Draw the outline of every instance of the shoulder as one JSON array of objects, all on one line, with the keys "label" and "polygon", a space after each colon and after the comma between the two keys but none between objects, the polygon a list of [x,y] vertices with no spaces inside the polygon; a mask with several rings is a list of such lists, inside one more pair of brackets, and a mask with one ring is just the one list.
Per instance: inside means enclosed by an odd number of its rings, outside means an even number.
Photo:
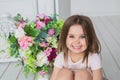
[{"label": "shoulder", "polygon": [[59,58],[61,58],[59,59],[63,58],[63,53],[61,52],[57,55],[56,59]]},{"label": "shoulder", "polygon": [[90,59],[98,59],[99,58],[100,60],[100,55],[97,53],[90,53],[89,56]]},{"label": "shoulder", "polygon": [[100,68],[101,68],[101,62],[100,55],[96,53],[91,53],[93,54],[90,53],[88,60],[90,66],[92,70],[94,70]]},{"label": "shoulder", "polygon": [[55,59],[54,65],[57,67],[62,68],[64,63],[64,59],[62,51],[61,53],[59,53]]}]

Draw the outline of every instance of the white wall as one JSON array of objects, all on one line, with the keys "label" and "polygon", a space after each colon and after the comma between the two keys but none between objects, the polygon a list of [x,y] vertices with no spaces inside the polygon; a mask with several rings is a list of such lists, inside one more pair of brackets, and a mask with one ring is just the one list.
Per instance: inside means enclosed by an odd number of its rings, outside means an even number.
[{"label": "white wall", "polygon": [[52,15],[54,12],[54,0],[38,0],[38,12],[41,13],[45,13],[47,15]]},{"label": "white wall", "polygon": [[69,16],[70,16],[71,12],[71,9],[70,0],[55,0],[58,1],[58,5],[56,5],[58,9],[58,12],[56,12],[60,15],[58,16],[64,20]]},{"label": "white wall", "polygon": [[53,0],[0,0],[0,16],[5,13],[9,13],[13,16],[14,16],[18,13],[19,13],[24,17],[28,17],[30,19],[34,19],[37,14],[40,13],[44,13],[48,15],[53,14],[54,10]]},{"label": "white wall", "polygon": [[0,16],[5,13],[9,13],[13,16],[14,16],[18,13],[19,13],[25,17],[29,17],[30,19],[34,17],[36,14],[37,13],[36,8],[36,4],[35,0],[0,0]]},{"label": "white wall", "polygon": [[96,16],[97,14],[97,16],[112,15],[120,15],[120,0],[71,0],[71,14],[81,14],[92,15]]},{"label": "white wall", "polygon": [[[95,15],[120,15],[120,0],[55,0],[56,2],[56,7],[57,13],[58,13],[60,18],[65,19],[72,14],[78,14]],[[54,0],[0,0],[0,15],[1,15],[7,12],[11,13],[13,16],[17,14],[17,13],[21,13],[23,16],[28,17],[31,19],[35,18],[36,14],[39,13],[45,13],[49,15],[54,13],[51,12],[54,12],[54,8],[53,3]]]}]

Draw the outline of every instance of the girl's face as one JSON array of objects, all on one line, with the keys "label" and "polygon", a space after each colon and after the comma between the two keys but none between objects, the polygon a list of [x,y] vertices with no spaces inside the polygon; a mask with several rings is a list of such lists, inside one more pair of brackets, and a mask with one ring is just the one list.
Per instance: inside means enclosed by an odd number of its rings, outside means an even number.
[{"label": "girl's face", "polygon": [[69,49],[71,53],[78,53],[76,54],[81,53],[82,53],[87,49],[86,38],[86,37],[81,26],[82,25],[72,25],[69,30],[68,33],[66,40],[66,45],[68,49]]}]

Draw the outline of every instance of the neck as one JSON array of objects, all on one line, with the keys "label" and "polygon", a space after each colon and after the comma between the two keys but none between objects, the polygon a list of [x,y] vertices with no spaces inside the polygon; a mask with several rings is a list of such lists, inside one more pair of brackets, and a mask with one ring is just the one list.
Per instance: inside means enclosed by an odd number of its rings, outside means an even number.
[{"label": "neck", "polygon": [[80,53],[76,54],[77,53],[71,53],[70,51],[70,56],[73,62],[76,62],[82,59],[83,59],[84,55],[84,53]]}]

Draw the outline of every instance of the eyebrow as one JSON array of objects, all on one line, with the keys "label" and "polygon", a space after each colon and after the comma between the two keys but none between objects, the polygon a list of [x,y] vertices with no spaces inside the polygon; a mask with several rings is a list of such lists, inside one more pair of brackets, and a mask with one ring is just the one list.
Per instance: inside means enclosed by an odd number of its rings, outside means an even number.
[{"label": "eyebrow", "polygon": [[[77,35],[75,34],[66,34],[69,35]],[[84,34],[79,34],[82,35],[86,35]]]}]

